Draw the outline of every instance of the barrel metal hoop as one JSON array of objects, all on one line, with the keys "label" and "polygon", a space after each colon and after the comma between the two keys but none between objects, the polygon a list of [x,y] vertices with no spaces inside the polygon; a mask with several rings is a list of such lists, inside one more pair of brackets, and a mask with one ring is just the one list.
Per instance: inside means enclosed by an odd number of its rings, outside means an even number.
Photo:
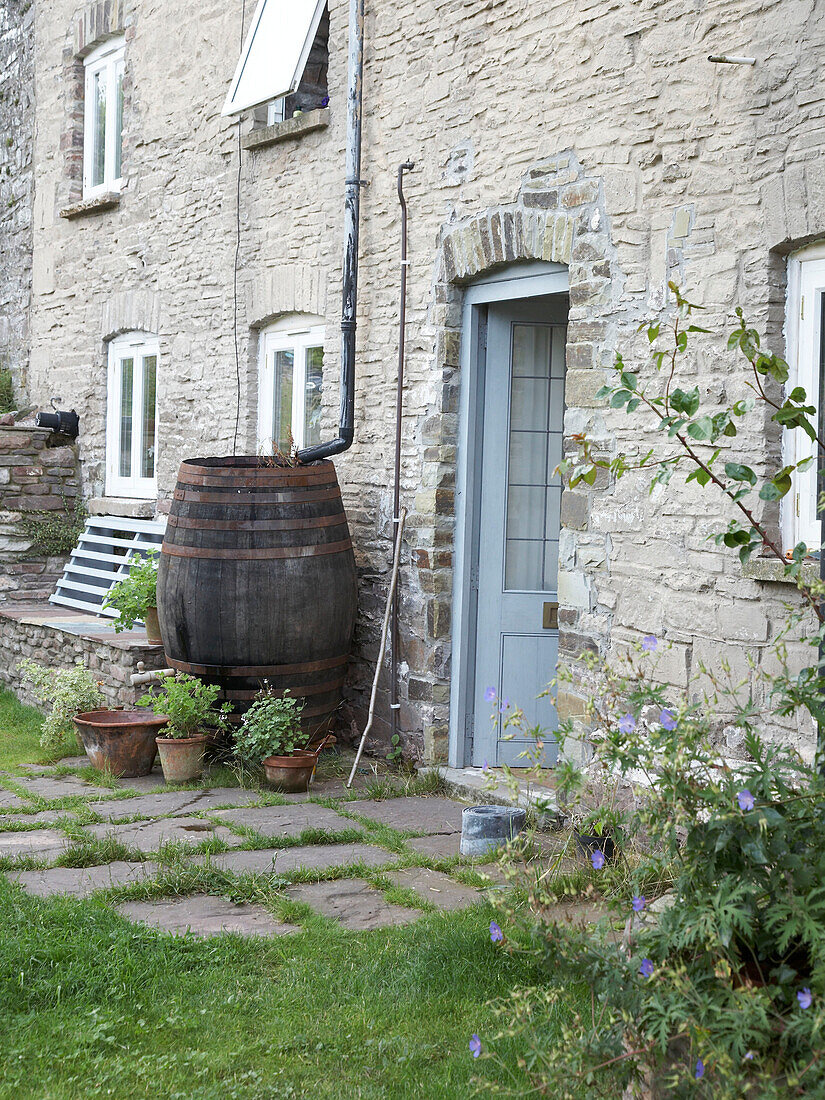
[{"label": "barrel metal hoop", "polygon": [[[296,683],[288,689],[290,693],[297,698],[326,694],[340,689],[345,684],[345,676],[341,676],[321,684],[303,685]],[[224,697],[228,700],[238,699],[243,700],[256,698],[261,694],[260,689],[238,688],[222,685]],[[272,694],[281,694],[278,688]]]},{"label": "barrel metal hoop", "polygon": [[345,540],[324,544],[295,545],[287,547],[268,547],[252,549],[215,549],[174,545],[164,541],[161,553],[174,557],[220,560],[256,560],[295,559],[329,555],[345,552],[352,549],[351,538]]},{"label": "barrel metal hoop", "polygon": [[167,522],[169,527],[191,530],[240,531],[284,531],[309,529],[346,524],[347,520],[343,509],[339,509],[335,514],[318,516],[307,518],[264,520],[212,520],[179,516],[170,513]]},{"label": "barrel metal hoop", "polygon": [[313,487],[319,484],[337,485],[337,478],[328,471],[308,472],[299,474],[279,475],[270,469],[259,471],[249,471],[239,475],[225,476],[218,476],[214,474],[199,474],[181,470],[176,481],[180,484],[209,487],[225,487],[228,492],[238,488],[259,488],[263,486],[271,486],[275,488],[296,486]]},{"label": "barrel metal hoop", "polygon": [[168,657],[165,658],[170,666],[178,670],[197,675],[214,676],[223,678],[253,676],[272,677],[309,673],[331,669],[347,665],[350,659],[349,653],[321,660],[280,665],[230,666],[190,663]]},{"label": "barrel metal hoop", "polygon": [[259,504],[277,504],[312,503],[325,500],[340,499],[340,490],[337,486],[313,492],[295,493],[286,491],[278,493],[260,493],[248,488],[240,488],[233,490],[234,496],[230,492],[222,493],[199,492],[195,489],[191,490],[174,489],[173,500],[209,504],[221,504],[228,507],[238,505],[246,507]]}]

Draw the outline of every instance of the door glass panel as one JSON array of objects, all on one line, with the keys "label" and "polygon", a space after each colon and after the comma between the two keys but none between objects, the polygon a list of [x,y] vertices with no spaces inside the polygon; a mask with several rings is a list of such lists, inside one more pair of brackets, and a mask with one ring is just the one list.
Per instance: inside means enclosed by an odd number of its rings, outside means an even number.
[{"label": "door glass panel", "polygon": [[552,325],[512,324],[512,369],[510,386],[504,590],[555,591],[557,586],[559,526],[560,482],[554,471],[562,457],[563,399],[563,364],[554,364]]},{"label": "door glass panel", "polygon": [[157,360],[155,355],[144,357],[143,362],[144,375],[141,448],[141,467],[140,476],[148,478],[154,477],[155,471],[155,436]]},{"label": "door glass panel", "polygon": [[92,78],[93,87],[92,92],[93,99],[92,114],[93,118],[92,178],[91,182],[92,186],[100,186],[104,181],[105,158],[106,108],[106,73],[104,69],[94,74]]},{"label": "door glass panel", "polygon": [[274,397],[273,420],[273,443],[276,448],[286,454],[291,452],[293,443],[292,424],[292,407],[294,364],[294,350],[276,350],[274,357]]},{"label": "door glass panel", "polygon": [[323,347],[311,347],[306,350],[305,406],[304,423],[304,446],[314,445],[320,442],[320,428],[323,376],[322,372],[323,364]]},{"label": "door glass panel", "polygon": [[120,435],[119,444],[119,476],[127,478],[132,476],[132,431],[133,415],[132,417],[134,363],[132,358],[125,358],[120,361],[121,371],[120,403],[119,412]]}]

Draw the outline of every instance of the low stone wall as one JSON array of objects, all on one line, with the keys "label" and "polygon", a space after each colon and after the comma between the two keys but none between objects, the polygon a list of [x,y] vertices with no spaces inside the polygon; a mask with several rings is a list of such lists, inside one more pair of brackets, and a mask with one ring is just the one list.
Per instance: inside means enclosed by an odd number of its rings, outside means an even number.
[{"label": "low stone wall", "polygon": [[149,645],[140,631],[102,637],[79,633],[45,621],[39,608],[29,609],[10,608],[0,611],[0,681],[9,688],[24,702],[32,704],[38,703],[22,681],[18,668],[20,661],[27,657],[46,666],[68,668],[79,660],[100,677],[102,693],[110,706],[132,706],[140,695],[146,691],[145,686],[132,687],[129,676],[138,671],[138,663],[142,662],[146,671],[163,668],[166,664],[162,647]]},{"label": "low stone wall", "polygon": [[25,520],[65,515],[68,524],[80,493],[80,478],[76,445],[68,443],[44,429],[15,425],[0,428],[0,603],[30,602],[49,599],[63,570],[65,556],[50,555],[33,542]]}]

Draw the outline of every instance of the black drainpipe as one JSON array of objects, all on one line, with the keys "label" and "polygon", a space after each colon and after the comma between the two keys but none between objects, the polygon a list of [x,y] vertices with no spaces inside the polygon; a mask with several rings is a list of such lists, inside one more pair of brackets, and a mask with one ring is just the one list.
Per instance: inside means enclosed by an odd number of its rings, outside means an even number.
[{"label": "black drainpipe", "polygon": [[365,0],[350,0],[348,76],[346,172],[344,229],[345,233],[342,292],[340,406],[339,434],[336,439],[299,450],[297,460],[303,464],[330,457],[348,449],[353,441],[357,287],[360,196],[362,91]]}]

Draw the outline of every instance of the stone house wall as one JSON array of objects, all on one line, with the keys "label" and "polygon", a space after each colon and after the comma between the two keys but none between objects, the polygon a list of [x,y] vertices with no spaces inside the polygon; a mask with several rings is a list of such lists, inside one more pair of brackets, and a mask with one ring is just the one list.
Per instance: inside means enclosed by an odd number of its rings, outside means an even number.
[{"label": "stone house wall", "polygon": [[73,513],[80,490],[80,470],[74,445],[60,442],[61,438],[44,429],[13,426],[0,428],[0,603],[5,604],[47,600],[54,590],[66,560],[64,556],[50,554],[37,541],[37,526]]},{"label": "stone house wall", "polygon": [[[702,324],[718,333],[730,326],[737,305],[782,348],[785,254],[825,234],[825,168],[817,137],[825,93],[820,78],[825,11],[813,0],[714,0],[700,7],[685,0],[550,0],[467,5],[401,2],[367,7],[362,212],[355,447],[336,461],[356,547],[362,595],[349,697],[358,717],[368,696],[390,558],[399,242],[396,167],[409,158],[417,165],[405,184],[410,213],[407,358],[401,492],[410,511],[402,580],[402,729],[410,755],[441,758],[446,749],[451,673],[451,614],[462,288],[476,276],[511,262],[552,257],[568,264],[571,281],[566,433],[591,432],[607,451],[655,446],[656,435],[596,400],[617,348],[636,366],[647,344],[635,331],[645,315],[668,306],[667,281],[675,278],[705,309]],[[326,316],[324,436],[336,427],[345,113],[347,4],[330,2],[328,107],[309,129],[289,122],[286,140],[244,148],[249,123],[219,117],[241,34],[241,5],[204,0],[196,21],[181,3],[40,1],[37,7],[37,116],[31,388],[36,401],[58,392],[82,413],[79,446],[86,495],[103,495],[107,338],[138,327],[159,335],[159,506],[169,499],[181,457],[231,452],[238,416],[241,451],[255,449],[258,329],[294,310]],[[744,572],[736,559],[707,540],[719,524],[720,502],[696,487],[674,483],[649,495],[643,477],[564,494],[559,594],[562,650],[570,658],[585,648],[604,653],[651,632],[665,640],[659,674],[681,690],[705,663],[726,658],[761,700],[759,678],[793,589]],[[73,92],[68,79],[84,49],[119,29],[126,33],[125,189],[117,202],[84,210],[70,204]],[[722,403],[744,392],[741,366],[719,337],[699,343],[686,368],[701,388]],[[740,442],[744,452],[766,462],[779,451],[777,435],[755,416]],[[755,66],[713,66],[714,53],[755,56]],[[810,750],[812,731],[803,724],[780,735]],[[567,691],[559,708],[576,715],[582,702]]]},{"label": "stone house wall", "polygon": [[29,344],[28,332],[32,261],[32,239],[34,95],[34,0],[5,0],[0,9],[0,274],[0,367],[11,367],[16,393],[24,394]]}]

